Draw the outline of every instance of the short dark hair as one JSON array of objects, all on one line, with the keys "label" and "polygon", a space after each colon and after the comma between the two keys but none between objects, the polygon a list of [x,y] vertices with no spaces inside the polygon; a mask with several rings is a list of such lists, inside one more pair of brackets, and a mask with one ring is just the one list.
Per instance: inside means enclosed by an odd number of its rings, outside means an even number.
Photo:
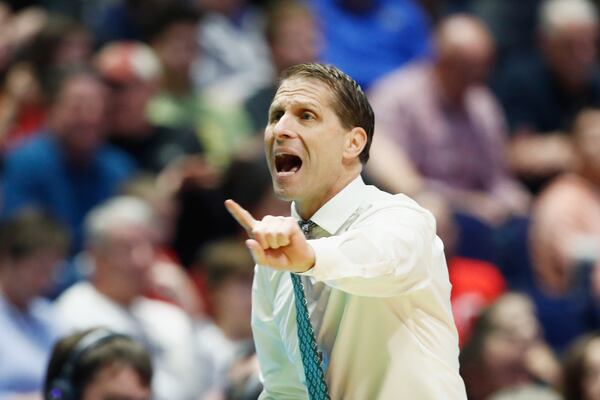
[{"label": "short dark hair", "polygon": [[369,152],[374,132],[374,126],[375,122],[374,113],[366,96],[359,84],[347,74],[334,66],[316,63],[307,63],[293,66],[285,70],[280,77],[279,86],[286,80],[294,78],[303,78],[316,80],[324,83],[332,89],[333,99],[333,108],[343,126],[348,129],[356,127],[361,127],[367,132],[367,142],[363,150],[359,156],[360,161],[364,164],[369,160]]},{"label": "short dark hair", "polygon": [[36,78],[42,83],[42,87],[45,87],[47,80],[51,78],[50,74],[52,74],[57,65],[55,65],[57,53],[66,37],[79,32],[88,34],[92,36],[91,31],[84,25],[76,20],[64,15],[51,13],[48,18],[42,29],[23,47],[21,56],[24,61],[31,63]]},{"label": "short dark hair", "polygon": [[174,25],[179,24],[197,24],[202,18],[202,13],[196,9],[185,4],[174,2],[166,2],[163,4],[158,4],[153,7],[147,6],[151,12],[142,13],[140,24],[144,42],[150,43],[161,36]]},{"label": "short dark hair", "polygon": [[78,78],[83,77],[95,80],[100,85],[106,86],[106,82],[97,71],[91,65],[85,64],[75,64],[53,69],[48,74],[46,81],[44,83],[44,91],[49,105],[54,105],[63,93],[68,84],[72,81]]},{"label": "short dark hair", "polygon": [[124,335],[107,335],[96,343],[90,345],[80,353],[76,360],[72,360],[73,353],[77,351],[78,345],[87,337],[102,329],[95,328],[71,334],[60,339],[54,346],[47,369],[44,386],[44,393],[51,391],[54,384],[61,376],[66,364],[75,361],[69,379],[74,393],[79,396],[102,369],[115,364],[125,365],[134,369],[138,375],[141,383],[146,387],[150,387],[152,378],[153,370],[150,356],[147,350],[139,343]]},{"label": "short dark hair", "polygon": [[7,259],[17,261],[27,257],[35,252],[39,250],[54,249],[61,253],[66,253],[68,249],[69,239],[66,227],[65,227],[53,217],[41,211],[34,209],[24,209],[0,221],[0,261]]}]

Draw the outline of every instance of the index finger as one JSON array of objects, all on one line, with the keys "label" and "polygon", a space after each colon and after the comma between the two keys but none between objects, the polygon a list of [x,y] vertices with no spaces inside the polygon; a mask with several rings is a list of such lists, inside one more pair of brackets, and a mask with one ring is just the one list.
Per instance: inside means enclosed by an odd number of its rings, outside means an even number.
[{"label": "index finger", "polygon": [[253,236],[251,234],[253,228],[257,221],[253,218],[251,214],[237,203],[231,199],[225,200],[225,205],[230,214],[234,217],[239,224],[245,229],[249,236]]}]

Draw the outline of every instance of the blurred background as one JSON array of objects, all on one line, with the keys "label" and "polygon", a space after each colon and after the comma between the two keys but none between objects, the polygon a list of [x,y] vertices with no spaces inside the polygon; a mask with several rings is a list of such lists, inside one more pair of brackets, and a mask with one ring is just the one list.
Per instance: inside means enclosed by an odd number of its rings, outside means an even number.
[{"label": "blurred background", "polygon": [[261,392],[250,327],[250,304],[253,263],[243,244],[245,235],[224,210],[223,200],[232,197],[258,218],[268,214],[289,215],[289,205],[273,197],[261,137],[280,71],[299,62],[323,62],[335,65],[353,77],[367,93],[376,114],[375,139],[363,179],[389,191],[413,197],[436,216],[439,237],[443,238],[453,290],[451,300],[461,345],[461,370],[471,399],[600,399],[600,232],[600,107],[599,0],[15,0],[0,2],[0,400],[40,399],[49,354],[57,338],[101,325],[131,337],[148,351],[154,368],[152,390],[156,399],[254,399]]}]

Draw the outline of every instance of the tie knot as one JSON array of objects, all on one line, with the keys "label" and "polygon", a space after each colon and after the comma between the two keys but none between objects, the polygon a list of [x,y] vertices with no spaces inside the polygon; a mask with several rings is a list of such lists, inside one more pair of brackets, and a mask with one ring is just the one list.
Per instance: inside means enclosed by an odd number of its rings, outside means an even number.
[{"label": "tie knot", "polygon": [[299,219],[298,223],[305,236],[308,237],[313,229],[316,225],[317,224],[310,220],[304,221]]}]

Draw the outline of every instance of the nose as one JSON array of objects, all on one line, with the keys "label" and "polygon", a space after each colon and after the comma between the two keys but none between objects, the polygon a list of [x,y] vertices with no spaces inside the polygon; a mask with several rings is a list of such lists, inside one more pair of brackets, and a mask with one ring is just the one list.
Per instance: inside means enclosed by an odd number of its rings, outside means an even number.
[{"label": "nose", "polygon": [[290,113],[286,113],[278,120],[273,129],[273,133],[276,140],[283,140],[292,138],[296,136],[296,132],[293,118],[288,114]]},{"label": "nose", "polygon": [[144,242],[136,244],[131,250],[130,258],[132,265],[139,270],[144,270],[154,262],[155,258],[155,249],[153,244],[148,242]]}]

